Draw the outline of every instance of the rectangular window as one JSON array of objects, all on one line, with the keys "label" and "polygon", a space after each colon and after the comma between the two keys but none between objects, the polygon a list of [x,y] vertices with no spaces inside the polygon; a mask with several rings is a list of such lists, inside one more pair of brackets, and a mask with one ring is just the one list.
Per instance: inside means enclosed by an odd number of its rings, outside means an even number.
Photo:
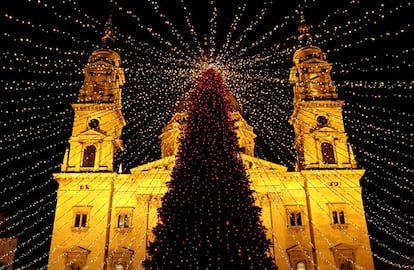
[{"label": "rectangular window", "polygon": [[80,227],[80,224],[81,214],[75,214],[75,218],[74,227]]},{"label": "rectangular window", "polygon": [[89,145],[84,148],[83,155],[83,159],[82,166],[85,167],[94,167],[96,155],[96,147],[93,145]]},{"label": "rectangular window", "polygon": [[86,227],[87,223],[87,214],[82,214],[81,219],[81,225],[80,223],[81,227]]},{"label": "rectangular window", "polygon": [[300,227],[304,225],[303,220],[303,205],[287,205],[285,206],[286,208],[287,222],[289,227]]},{"label": "rectangular window", "polygon": [[331,215],[331,223],[337,225],[346,224],[345,213],[345,203],[329,203],[328,205]]},{"label": "rectangular window", "polygon": [[345,224],[345,215],[343,210],[334,210],[336,211],[332,211],[332,218],[333,224]]},{"label": "rectangular window", "polygon": [[130,226],[130,216],[127,214],[121,214],[119,215],[118,216],[118,226],[116,227],[121,228],[129,228]]},{"label": "rectangular window", "polygon": [[345,224],[345,216],[344,211],[339,211],[339,218],[340,224]]},{"label": "rectangular window", "polygon": [[77,213],[75,216],[75,220],[74,227],[78,227],[76,228],[82,227],[86,227],[87,225],[87,214],[85,214]]},{"label": "rectangular window", "polygon": [[333,211],[332,214],[332,218],[333,224],[338,224],[338,215],[337,211]]},{"label": "rectangular window", "polygon": [[129,228],[132,228],[132,222],[133,212],[134,208],[132,207],[118,207],[120,208],[116,208],[116,228],[120,230],[121,231],[129,232],[130,231]]},{"label": "rectangular window", "polygon": [[290,213],[289,218],[290,222],[290,226],[302,226],[302,220],[301,213],[299,212],[292,212],[294,213]]},{"label": "rectangular window", "polygon": [[76,206],[73,208],[74,214],[73,228],[81,229],[83,228],[87,228],[88,226],[90,214],[91,206]]}]

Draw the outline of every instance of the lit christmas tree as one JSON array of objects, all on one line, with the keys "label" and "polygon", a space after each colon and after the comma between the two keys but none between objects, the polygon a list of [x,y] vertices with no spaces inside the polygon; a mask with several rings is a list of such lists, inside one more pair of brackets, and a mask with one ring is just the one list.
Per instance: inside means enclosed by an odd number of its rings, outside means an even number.
[{"label": "lit christmas tree", "polygon": [[201,78],[192,97],[192,102],[187,121],[169,188],[162,201],[162,206],[159,210],[159,222],[153,231],[155,239],[148,248],[148,257],[143,264],[146,269],[278,269],[268,253],[270,242],[265,235],[265,229],[259,217],[261,209],[254,205],[254,199],[238,148],[238,143],[234,129],[234,123],[230,116],[231,108],[225,85],[216,70],[208,69],[203,71]]}]

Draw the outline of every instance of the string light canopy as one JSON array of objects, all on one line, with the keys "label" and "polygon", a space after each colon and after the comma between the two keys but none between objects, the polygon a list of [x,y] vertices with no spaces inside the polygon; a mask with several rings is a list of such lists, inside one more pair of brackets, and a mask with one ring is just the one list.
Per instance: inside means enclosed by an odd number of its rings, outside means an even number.
[{"label": "string light canopy", "polygon": [[256,156],[294,169],[293,130],[288,121],[293,109],[292,87],[289,77],[293,54],[298,42],[297,30],[301,13],[305,14],[313,36],[312,42],[323,49],[333,66],[332,77],[338,90],[339,98],[345,100],[344,113],[345,125],[359,165],[367,171],[361,183],[374,256],[378,261],[400,265],[414,254],[411,221],[414,217],[412,195],[413,114],[410,109],[413,92],[413,27],[411,17],[414,5],[409,1],[332,1],[318,0],[283,3],[268,1],[261,3],[246,1],[233,5],[220,1],[191,1],[187,0],[165,1],[148,0],[140,1],[111,0],[107,2],[66,0],[58,3],[44,0],[18,0],[3,5],[0,14],[2,45],[0,68],[1,179],[0,183],[2,219],[1,234],[7,237],[18,237],[19,243],[16,253],[16,265],[23,268],[40,267],[46,264],[54,209],[56,185],[51,173],[59,171],[74,117],[70,104],[76,101],[83,80],[82,69],[94,47],[100,43],[101,33],[111,9],[118,49],[123,59],[123,67],[127,78],[123,91],[123,111],[127,124],[123,131],[124,151],[117,156],[117,162],[127,169],[160,158],[159,135],[171,116],[179,97],[194,83],[194,74],[199,67],[197,60],[203,48],[204,34],[215,54],[214,64],[220,69],[228,89],[236,98],[241,106],[243,115],[256,132]]}]

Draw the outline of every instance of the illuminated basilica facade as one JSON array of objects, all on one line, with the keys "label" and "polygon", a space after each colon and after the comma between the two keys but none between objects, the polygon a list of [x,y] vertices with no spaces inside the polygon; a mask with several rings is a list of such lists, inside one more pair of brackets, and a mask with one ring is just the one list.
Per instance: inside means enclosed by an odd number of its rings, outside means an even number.
[{"label": "illuminated basilica facade", "polygon": [[[272,242],[271,251],[280,270],[297,269],[374,269],[363,206],[359,181],[365,170],[358,169],[344,126],[342,112],[343,101],[338,99],[338,94],[330,76],[332,66],[321,49],[311,44],[307,25],[303,23],[299,27],[303,44],[293,55],[293,66],[290,72],[294,95],[294,110],[290,120],[295,132],[296,171],[288,171],[286,167],[254,157],[255,135],[252,127],[246,122],[234,97],[229,94],[233,107],[233,114],[243,160],[255,194],[256,204],[262,208],[262,220],[267,230],[268,237]],[[122,149],[121,132],[126,123],[122,113],[121,88],[125,81],[120,55],[108,45],[113,42],[110,22],[105,29],[102,45],[93,51],[83,71],[85,78],[76,103],[72,104],[74,115],[73,130],[60,172],[53,175],[59,186],[57,193],[57,203],[48,265],[48,269],[142,269],[141,264],[146,255],[146,247],[152,236],[152,229],[157,221],[157,211],[169,180],[178,148],[178,139],[185,121],[187,107],[185,97],[160,135],[162,155],[160,159],[134,168],[127,174],[118,173],[114,167],[114,154]]]}]

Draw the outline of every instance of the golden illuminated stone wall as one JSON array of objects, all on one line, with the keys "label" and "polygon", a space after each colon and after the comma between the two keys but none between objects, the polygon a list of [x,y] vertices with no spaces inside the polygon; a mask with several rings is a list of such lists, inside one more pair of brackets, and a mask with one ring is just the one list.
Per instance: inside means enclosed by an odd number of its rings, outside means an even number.
[{"label": "golden illuminated stone wall", "polygon": [[[294,258],[300,258],[310,267],[313,261],[310,229],[314,233],[317,261],[320,269],[330,269],[338,267],[332,250],[337,245],[346,245],[347,251],[351,250],[357,267],[368,269],[372,266],[372,262],[358,179],[363,175],[363,170],[313,170],[297,172],[287,172],[285,167],[249,156],[242,155],[252,182],[252,187],[256,192],[256,204],[262,208],[262,219],[267,229],[268,238],[273,241],[272,252],[280,269],[290,269]],[[112,260],[115,254],[125,254],[116,260],[127,264],[130,269],[142,269],[140,265],[145,256],[146,245],[152,236],[152,229],[157,221],[157,211],[174,163],[173,156],[134,168],[130,174],[100,173],[59,174],[55,177],[60,183],[49,269],[60,269],[67,261],[67,251],[74,247],[80,247],[88,251],[86,269],[103,269],[106,253],[108,260],[107,269],[111,269],[116,261]],[[86,228],[73,228],[75,207],[83,207],[90,210],[90,219]],[[345,206],[346,224],[333,224],[330,207],[336,204]],[[296,211],[302,214],[302,226],[294,226],[290,225],[289,214]],[[121,213],[130,215],[130,225],[126,228],[119,228],[118,219]],[[304,182],[308,182],[306,188],[310,198],[307,202]],[[105,240],[109,246],[105,254]]]},{"label": "golden illuminated stone wall", "polygon": [[[337,94],[330,77],[331,66],[320,48],[310,46],[298,50],[294,56],[294,65],[290,77],[294,87],[294,110],[291,120],[295,133],[295,149],[297,154],[296,171],[289,172],[286,167],[254,157],[254,139],[256,135],[237,109],[233,112],[243,160],[255,191],[256,204],[262,208],[262,220],[267,229],[268,238],[272,241],[271,251],[280,270],[300,269],[322,269],[374,269],[365,218],[359,181],[365,172],[357,168],[352,149],[348,143],[342,116],[343,101],[337,100]],[[122,148],[121,132],[125,122],[122,114],[120,97],[123,78],[119,55],[110,49],[94,51],[85,69],[85,83],[81,90],[78,102],[73,105],[75,115],[72,133],[60,173],[53,175],[59,184],[48,268],[52,270],[71,269],[142,269],[141,263],[145,257],[147,243],[152,239],[152,228],[157,224],[157,211],[159,207],[173,168],[178,147],[178,139],[185,121],[185,112],[177,112],[160,134],[162,155],[161,159],[133,168],[129,174],[117,174],[114,165],[114,153]]]}]

